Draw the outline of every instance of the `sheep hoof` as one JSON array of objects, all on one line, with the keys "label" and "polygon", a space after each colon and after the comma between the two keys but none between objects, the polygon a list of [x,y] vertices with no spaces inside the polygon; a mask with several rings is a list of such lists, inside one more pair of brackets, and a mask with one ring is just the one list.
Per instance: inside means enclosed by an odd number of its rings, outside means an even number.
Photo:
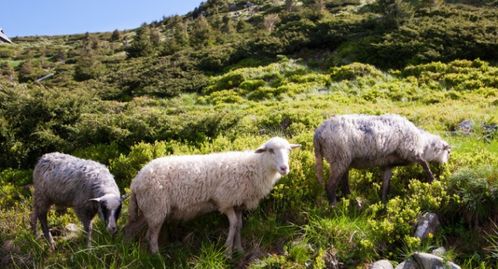
[{"label": "sheep hoof", "polygon": [[333,197],[333,198],[329,196],[328,198],[329,202],[329,204],[331,207],[335,207],[337,202],[337,198],[335,197]]},{"label": "sheep hoof", "polygon": [[236,247],[236,252],[239,254],[244,254],[245,252],[243,248],[241,247]]},{"label": "sheep hoof", "polygon": [[56,250],[56,246],[55,242],[50,242],[50,249],[49,247],[50,252],[54,252]]},{"label": "sheep hoof", "polygon": [[224,252],[224,254],[225,258],[230,259],[232,256],[232,250],[227,248]]}]

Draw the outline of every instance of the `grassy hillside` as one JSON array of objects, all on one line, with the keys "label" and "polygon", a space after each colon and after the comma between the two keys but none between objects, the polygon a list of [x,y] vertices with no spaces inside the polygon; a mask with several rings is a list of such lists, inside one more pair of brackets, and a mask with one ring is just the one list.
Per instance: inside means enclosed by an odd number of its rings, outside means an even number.
[{"label": "grassy hillside", "polygon": [[[388,258],[399,262],[413,251],[428,251],[441,245],[449,249],[445,257],[467,268],[497,267],[498,247],[497,215],[498,191],[498,11],[495,2],[439,3],[388,1],[208,1],[187,15],[169,17],[131,31],[60,36],[14,38],[15,45],[0,45],[0,217],[1,267],[95,267],[139,268],[150,267],[185,268],[331,268],[335,262],[342,268],[361,267],[377,259]],[[291,173],[280,181],[258,209],[244,214],[243,245],[247,252],[228,259],[222,255],[228,224],[224,216],[213,213],[184,224],[172,223],[165,224],[161,256],[148,255],[145,242],[123,243],[121,235],[111,238],[96,218],[93,249],[85,248],[84,236],[64,239],[66,223],[79,223],[70,209],[67,215],[49,214],[49,225],[59,232],[57,251],[51,251],[43,238],[34,238],[28,225],[31,206],[31,169],[38,158],[45,152],[60,151],[99,161],[109,166],[123,192],[127,192],[130,181],[146,162],[158,156],[256,148],[268,138],[277,135],[304,146],[291,154]],[[388,204],[380,203],[381,172],[375,169],[366,171],[352,170],[350,174],[352,194],[342,199],[334,209],[329,206],[323,189],[314,178],[313,130],[327,117],[344,113],[401,114],[426,130],[440,135],[452,145],[451,161],[445,166],[432,166],[439,180],[428,185],[422,167],[412,166],[395,169]],[[422,240],[413,237],[415,220],[425,211],[437,212],[443,225],[432,237]],[[474,124],[470,133],[463,132],[459,127],[465,119]],[[126,205],[119,225],[126,224]]]}]

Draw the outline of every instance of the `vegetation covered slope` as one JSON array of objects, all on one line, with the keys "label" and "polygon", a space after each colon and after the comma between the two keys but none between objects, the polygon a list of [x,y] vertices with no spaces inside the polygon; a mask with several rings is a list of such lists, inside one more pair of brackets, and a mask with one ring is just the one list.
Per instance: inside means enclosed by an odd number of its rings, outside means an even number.
[{"label": "vegetation covered slope", "polygon": [[[442,245],[449,249],[447,257],[468,268],[496,266],[498,251],[496,222],[498,195],[498,143],[496,132],[498,112],[498,10],[493,2],[463,4],[391,1],[385,0],[369,3],[362,1],[230,1],[216,0],[207,2],[186,16],[173,16],[132,31],[49,37],[14,37],[15,45],[0,45],[1,78],[0,83],[0,240],[13,245],[1,249],[4,258],[1,265],[16,267],[130,267],[213,268],[234,267],[271,268],[320,268],[339,263],[344,267],[362,266],[381,257],[400,261],[409,253]],[[120,235],[112,239],[101,226],[96,229],[94,248],[86,249],[83,236],[68,241],[59,236],[57,252],[50,252],[42,238],[34,239],[29,228],[31,170],[38,157],[49,151],[61,151],[107,163],[122,190],[126,191],[133,176],[148,161],[158,156],[255,148],[269,136],[282,135],[304,147],[291,155],[291,171],[257,210],[244,215],[243,239],[247,253],[230,260],[224,257],[222,247],[226,234],[227,220],[214,213],[185,224],[168,224],[161,257],[148,255],[141,243],[123,243]],[[380,204],[380,173],[376,170],[350,172],[352,193],[333,208],[328,205],[323,189],[314,179],[313,130],[328,116],[345,113],[400,113],[423,128],[440,135],[453,146],[448,165],[432,167],[439,180],[431,184],[425,183],[423,170],[418,165],[395,169],[388,205]],[[419,215],[426,211],[438,212],[443,226],[438,233],[422,241],[413,237],[413,225]],[[60,231],[69,222],[78,223],[74,214],[60,215],[49,215],[50,226]],[[459,126],[464,119],[472,122],[472,132],[462,132]],[[125,209],[120,224],[124,225],[127,213]]]}]

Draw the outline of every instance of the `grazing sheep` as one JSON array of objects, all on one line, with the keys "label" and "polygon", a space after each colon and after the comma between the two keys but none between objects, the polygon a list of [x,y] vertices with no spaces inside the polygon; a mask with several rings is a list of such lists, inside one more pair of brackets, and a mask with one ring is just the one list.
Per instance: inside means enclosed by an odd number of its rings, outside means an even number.
[{"label": "grazing sheep", "polygon": [[88,239],[87,243],[90,248],[91,244],[91,238],[92,226],[91,222],[97,211],[105,224],[107,231],[113,234],[117,231],[117,220],[119,216],[121,207],[121,201],[120,192],[116,184],[112,175],[107,168],[103,165],[94,161],[82,159],[69,155],[56,152],[46,154],[42,156],[36,165],[33,172],[34,191],[33,200],[33,211],[31,217],[31,227],[36,237],[37,233],[36,224],[38,218],[39,220],[45,237],[50,243],[52,249],[55,248],[55,243],[48,228],[47,219],[47,213],[50,207],[54,204],[58,207],[72,207],[83,225]]},{"label": "grazing sheep", "polygon": [[319,182],[323,185],[323,156],[330,163],[330,176],[326,186],[327,195],[331,204],[336,204],[336,187],[341,181],[343,194],[349,194],[348,171],[350,167],[364,169],[378,166],[384,169],[382,199],[386,203],[389,182],[392,175],[392,167],[417,163],[421,164],[428,175],[430,183],[434,178],[428,164],[429,160],[441,163],[447,162],[450,151],[450,146],[438,136],[429,133],[417,127],[405,118],[397,115],[388,115],[374,116],[372,115],[349,115],[335,116],[327,120],[316,129],[314,137],[314,143],[316,162],[316,175]]},{"label": "grazing sheep", "polygon": [[226,215],[229,221],[229,233],[225,244],[227,256],[231,254],[234,244],[237,250],[242,251],[241,238],[240,232],[242,227],[242,209],[255,209],[260,200],[270,193],[274,185],[281,176],[289,173],[289,154],[292,148],[301,146],[296,144],[289,144],[285,139],[274,137],[255,151],[214,153],[206,155],[171,156],[155,159],[142,168],[131,183],[131,197],[129,205],[129,220],[125,230],[125,238],[132,239],[145,222],[148,227],[147,236],[152,254],[158,252],[158,238],[164,219],[185,220],[191,219],[201,214],[216,210]]}]

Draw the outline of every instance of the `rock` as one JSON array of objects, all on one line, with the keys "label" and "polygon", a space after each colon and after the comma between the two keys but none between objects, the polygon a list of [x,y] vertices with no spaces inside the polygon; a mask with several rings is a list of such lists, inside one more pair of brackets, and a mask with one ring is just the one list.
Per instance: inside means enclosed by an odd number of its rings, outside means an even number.
[{"label": "rock", "polygon": [[394,268],[396,269],[419,269],[414,261],[410,259],[407,260],[399,264]]},{"label": "rock", "polygon": [[432,213],[426,212],[418,219],[416,229],[414,236],[419,238],[422,239],[426,238],[429,234],[434,234],[439,226],[440,226],[440,223],[438,217],[435,213]]},{"label": "rock", "polygon": [[459,132],[465,135],[470,135],[470,134],[473,130],[473,125],[474,125],[472,121],[470,120],[464,120],[458,124],[458,132]]},{"label": "rock", "polygon": [[78,237],[80,232],[80,228],[75,224],[74,223],[70,223],[65,226],[63,231],[62,234],[64,234],[63,239],[64,240],[71,240]]},{"label": "rock", "polygon": [[484,134],[485,133],[493,133],[498,131],[498,124],[483,124],[482,126]]},{"label": "rock", "polygon": [[385,259],[374,262],[369,268],[372,269],[393,269],[393,266],[389,260]]},{"label": "rock", "polygon": [[498,132],[498,125],[496,124],[483,124],[482,129],[483,127],[483,137],[487,143],[491,142],[497,134]]},{"label": "rock", "polygon": [[79,228],[76,224],[72,223],[70,223],[66,225],[65,228],[66,233],[79,232]]},{"label": "rock", "polygon": [[435,249],[432,251],[432,254],[437,256],[441,257],[446,253],[446,249],[444,247],[440,247]]},{"label": "rock", "polygon": [[324,259],[325,264],[325,268],[330,269],[336,269],[343,268],[343,263],[339,261],[338,257],[337,256],[337,251],[334,249],[328,249],[325,254]]},{"label": "rock", "polygon": [[2,244],[2,249],[0,250],[4,253],[20,253],[20,249],[19,247],[15,245],[13,240],[7,240]]},{"label": "rock", "polygon": [[13,258],[16,254],[20,253],[20,249],[19,247],[15,245],[13,240],[6,240],[2,245],[0,251],[0,268],[4,268],[8,267],[11,263]]},{"label": "rock", "polygon": [[442,258],[432,254],[427,253],[415,252],[412,256],[415,262],[418,264],[419,268],[424,269],[441,268],[456,269],[460,269],[460,266],[457,265],[452,262],[445,262]]},{"label": "rock", "polygon": [[264,257],[265,257],[265,253],[258,247],[260,246],[256,246],[248,251],[239,261],[236,268],[248,268],[251,263]]}]

